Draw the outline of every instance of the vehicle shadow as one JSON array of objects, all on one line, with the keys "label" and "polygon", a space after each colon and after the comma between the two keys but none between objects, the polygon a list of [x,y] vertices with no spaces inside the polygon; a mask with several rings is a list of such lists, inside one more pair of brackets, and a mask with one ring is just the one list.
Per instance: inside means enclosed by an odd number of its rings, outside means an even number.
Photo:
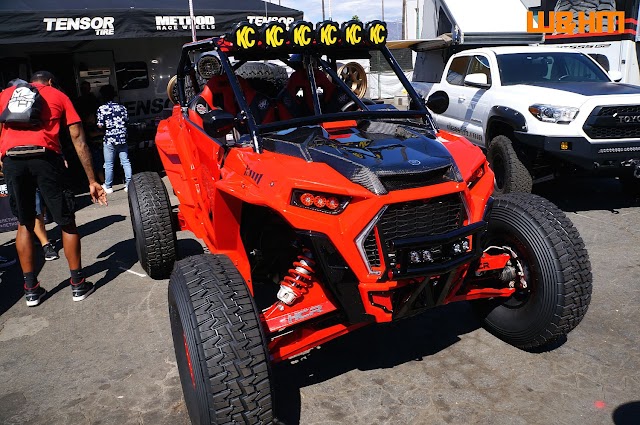
[{"label": "vehicle shadow", "polygon": [[[20,265],[17,261],[16,264],[4,270],[0,274],[0,316],[8,310],[23,297],[22,276]],[[78,231],[81,237],[85,237],[126,219],[121,215],[109,215],[78,226]],[[53,241],[57,251],[63,250],[61,239],[61,229],[58,225],[47,231],[48,238]],[[109,255],[109,252],[114,250],[118,253],[117,257],[127,258],[131,257],[131,253],[125,248],[119,247],[117,245],[129,243],[133,246],[130,241],[121,242],[98,256],[100,258]],[[66,274],[63,279],[54,288],[47,288],[48,292],[42,300],[43,304],[53,295],[69,285],[69,278]],[[105,269],[104,260],[84,267],[85,274],[89,278]],[[35,247],[35,270],[38,275],[44,266],[45,262],[42,250]],[[6,251],[17,257],[15,246],[15,238],[4,244]],[[108,281],[113,280],[117,275],[107,273]],[[133,265],[137,261],[137,257],[134,246],[133,253]],[[65,261],[62,255],[59,261]],[[131,261],[127,259],[124,264]]]},{"label": "vehicle shadow", "polygon": [[411,361],[420,361],[445,349],[460,341],[460,336],[478,329],[481,325],[467,303],[455,303],[450,305],[433,309],[413,318],[385,325],[371,325],[323,345],[321,350],[315,350],[293,361],[287,361],[273,365],[275,413],[279,420],[287,425],[299,424],[301,411],[301,388],[323,382],[352,370],[370,370],[393,367]]},{"label": "vehicle shadow", "polygon": [[572,212],[596,210],[604,210],[609,211],[613,214],[618,214],[620,209],[640,206],[640,196],[627,193],[623,191],[620,181],[614,178],[580,177],[563,177],[556,180],[534,185],[533,192],[550,200],[566,212]]},{"label": "vehicle shadow", "polygon": [[612,415],[612,420],[615,425],[637,425],[640,421],[640,401],[635,401],[626,403],[619,406],[615,409]]}]

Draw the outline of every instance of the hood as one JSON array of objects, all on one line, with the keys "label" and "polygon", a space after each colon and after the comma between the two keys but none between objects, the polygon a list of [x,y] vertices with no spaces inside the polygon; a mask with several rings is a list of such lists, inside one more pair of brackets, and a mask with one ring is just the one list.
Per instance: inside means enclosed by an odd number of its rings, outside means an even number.
[{"label": "hood", "polygon": [[510,94],[519,99],[525,99],[531,103],[544,103],[557,105],[574,106],[578,107],[588,100],[596,96],[610,96],[615,95],[638,96],[640,93],[640,87],[630,85],[611,82],[547,82],[543,83],[533,83],[525,85],[502,86],[503,91]]},{"label": "hood", "polygon": [[303,127],[290,131],[264,136],[263,145],[266,150],[302,158],[310,162],[321,162],[327,164],[351,181],[364,187],[376,194],[384,194],[390,191],[424,186],[449,181],[459,181],[460,179],[452,157],[444,146],[436,140],[434,134],[423,129],[390,123],[372,122],[366,128],[358,129],[354,128],[330,134],[320,127]]}]

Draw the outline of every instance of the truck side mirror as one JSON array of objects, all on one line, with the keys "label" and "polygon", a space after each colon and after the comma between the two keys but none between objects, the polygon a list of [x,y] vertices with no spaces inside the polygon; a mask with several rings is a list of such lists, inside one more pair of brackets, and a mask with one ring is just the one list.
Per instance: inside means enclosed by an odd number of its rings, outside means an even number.
[{"label": "truck side mirror", "polygon": [[426,105],[433,113],[437,114],[441,114],[445,112],[448,108],[449,104],[449,98],[446,92],[442,91],[436,91],[428,97],[427,102],[426,100]]},{"label": "truck side mirror", "polygon": [[623,76],[623,75],[620,71],[614,70],[610,70],[609,72],[608,70],[609,77],[615,82],[619,82],[622,80]]},{"label": "truck side mirror", "polygon": [[214,109],[201,115],[203,122],[203,127],[206,133],[213,137],[219,137],[223,136],[233,129],[235,121],[235,116],[232,114],[219,109]]},{"label": "truck side mirror", "polygon": [[464,80],[465,85],[468,85],[474,87],[487,89],[491,86],[488,82],[487,74],[481,73],[473,73],[467,75]]}]

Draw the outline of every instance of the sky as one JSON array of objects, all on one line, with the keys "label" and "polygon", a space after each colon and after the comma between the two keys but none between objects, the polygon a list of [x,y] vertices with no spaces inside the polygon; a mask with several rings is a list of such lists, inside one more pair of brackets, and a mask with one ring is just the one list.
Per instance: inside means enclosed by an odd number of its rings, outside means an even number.
[{"label": "sky", "polygon": [[[358,15],[361,20],[366,22],[375,19],[381,19],[382,15],[382,4],[384,1],[384,18],[388,21],[399,21],[401,17],[402,0],[324,0],[325,6],[325,17],[329,20],[329,5],[331,4],[332,17],[334,21],[341,22],[351,19],[354,15]],[[311,22],[318,22],[322,20],[322,0],[269,0],[273,3],[288,7],[303,11],[305,15],[305,19]],[[416,0],[407,0],[407,7],[415,7]]]}]

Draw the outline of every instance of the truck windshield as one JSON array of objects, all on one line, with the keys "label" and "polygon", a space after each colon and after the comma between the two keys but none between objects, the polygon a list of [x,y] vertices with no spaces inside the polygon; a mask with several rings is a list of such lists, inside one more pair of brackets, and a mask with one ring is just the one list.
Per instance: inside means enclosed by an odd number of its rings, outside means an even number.
[{"label": "truck windshield", "polygon": [[560,52],[543,52],[539,53],[499,54],[497,58],[502,85],[509,85],[539,83],[588,82],[606,82],[610,81],[606,73],[601,70],[593,61],[586,56],[578,53]]}]

